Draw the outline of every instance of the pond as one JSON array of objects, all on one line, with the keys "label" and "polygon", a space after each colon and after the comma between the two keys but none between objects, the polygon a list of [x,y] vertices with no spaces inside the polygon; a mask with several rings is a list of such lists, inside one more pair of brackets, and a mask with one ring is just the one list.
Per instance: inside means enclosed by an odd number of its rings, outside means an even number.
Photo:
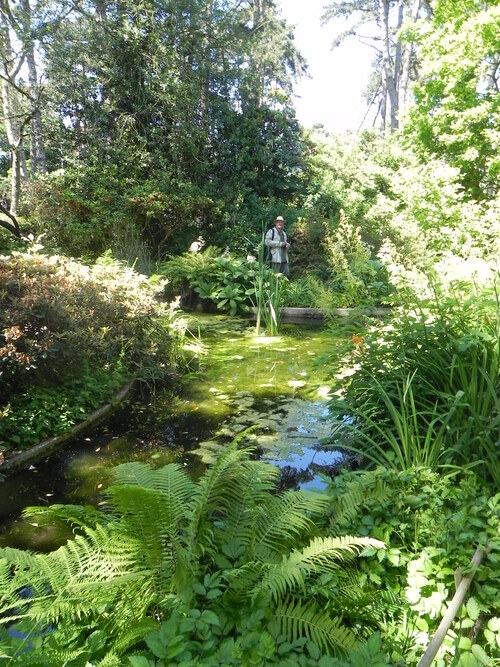
[{"label": "pond", "polygon": [[319,488],[325,485],[321,475],[342,462],[342,455],[321,444],[330,435],[332,423],[328,408],[328,399],[332,384],[331,369],[327,359],[338,350],[342,340],[326,327],[283,325],[279,337],[256,336],[254,326],[247,321],[223,316],[201,315],[194,318],[193,337],[187,342],[192,359],[189,371],[168,388],[155,392],[145,401],[138,400],[119,413],[104,427],[73,443],[44,461],[0,483],[0,544],[41,550],[53,548],[67,539],[68,535],[60,526],[19,518],[25,506],[57,503],[98,504],[103,501],[103,491],[110,482],[114,466],[127,460],[141,460],[157,466],[173,461],[181,462],[196,479],[226,444],[239,436],[242,444],[252,446],[257,456],[281,467],[281,484],[288,487]]}]

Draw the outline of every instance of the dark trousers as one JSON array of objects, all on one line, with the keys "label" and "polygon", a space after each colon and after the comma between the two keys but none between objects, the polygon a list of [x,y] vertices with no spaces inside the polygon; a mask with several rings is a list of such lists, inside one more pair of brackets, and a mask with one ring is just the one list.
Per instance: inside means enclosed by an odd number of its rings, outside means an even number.
[{"label": "dark trousers", "polygon": [[288,262],[272,262],[271,264],[272,270],[276,273],[282,273],[282,274],[287,276],[290,274]]}]

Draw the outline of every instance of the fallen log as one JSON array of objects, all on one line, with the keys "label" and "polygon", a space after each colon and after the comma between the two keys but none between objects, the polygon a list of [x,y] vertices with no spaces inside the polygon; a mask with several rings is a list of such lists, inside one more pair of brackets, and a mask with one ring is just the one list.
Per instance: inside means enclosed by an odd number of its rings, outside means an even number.
[{"label": "fallen log", "polygon": [[86,420],[77,424],[67,432],[63,434],[49,438],[28,449],[18,453],[5,459],[4,463],[0,467],[0,475],[7,476],[19,471],[29,465],[52,454],[60,448],[66,443],[74,439],[86,431],[94,427],[113,412],[130,394],[135,384],[135,377],[118,391],[109,402],[103,405],[90,414]]}]

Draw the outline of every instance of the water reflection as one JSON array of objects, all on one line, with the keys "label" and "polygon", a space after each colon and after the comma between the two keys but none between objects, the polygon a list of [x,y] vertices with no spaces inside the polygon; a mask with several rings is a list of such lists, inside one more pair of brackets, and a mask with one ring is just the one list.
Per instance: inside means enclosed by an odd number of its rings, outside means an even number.
[{"label": "water reflection", "polygon": [[319,361],[334,350],[339,340],[326,329],[292,326],[283,328],[279,338],[255,337],[254,328],[245,321],[214,315],[200,318],[198,323],[204,344],[203,352],[198,348],[189,373],[170,386],[144,401],[136,400],[99,431],[74,443],[28,470],[0,483],[0,519],[3,523],[0,544],[41,549],[53,548],[68,538],[67,529],[48,522],[19,519],[19,515],[25,506],[65,503],[98,505],[103,499],[103,492],[111,481],[113,468],[120,463],[132,460],[143,461],[157,467],[173,461],[182,462],[196,479],[227,442],[251,427],[246,441],[256,448],[257,455],[279,466],[286,477],[286,471],[296,471],[294,484],[317,488],[324,484],[319,474],[322,470],[337,465],[342,455],[320,448],[320,442],[329,435],[331,422],[328,413],[329,368]]}]

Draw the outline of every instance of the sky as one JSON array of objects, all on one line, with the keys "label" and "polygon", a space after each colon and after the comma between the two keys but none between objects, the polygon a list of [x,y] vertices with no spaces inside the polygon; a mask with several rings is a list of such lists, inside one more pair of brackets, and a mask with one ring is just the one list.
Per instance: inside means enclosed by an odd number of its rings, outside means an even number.
[{"label": "sky", "polygon": [[373,52],[370,47],[360,44],[355,38],[351,38],[332,51],[331,46],[334,37],[346,28],[343,20],[328,23],[325,27],[321,27],[320,20],[324,6],[328,4],[328,0],[277,0],[277,4],[281,9],[281,16],[290,24],[295,26],[295,41],[298,49],[306,60],[311,78],[303,78],[294,86],[295,104],[298,120],[309,129],[314,123],[322,123],[328,131],[358,130],[366,111],[366,103],[362,97],[362,93],[367,84]]}]

